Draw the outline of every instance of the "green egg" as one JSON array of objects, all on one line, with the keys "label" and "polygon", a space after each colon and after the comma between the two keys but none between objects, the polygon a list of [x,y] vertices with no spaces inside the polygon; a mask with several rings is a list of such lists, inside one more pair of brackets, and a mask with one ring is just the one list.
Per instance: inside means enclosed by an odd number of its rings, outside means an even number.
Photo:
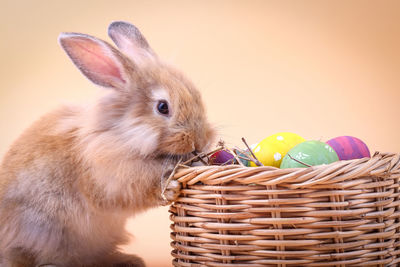
[{"label": "green egg", "polygon": [[307,165],[313,166],[325,164],[329,164],[339,160],[337,154],[332,147],[325,143],[318,141],[306,141],[297,145],[290,150],[283,159],[280,168],[295,168],[308,167]]}]

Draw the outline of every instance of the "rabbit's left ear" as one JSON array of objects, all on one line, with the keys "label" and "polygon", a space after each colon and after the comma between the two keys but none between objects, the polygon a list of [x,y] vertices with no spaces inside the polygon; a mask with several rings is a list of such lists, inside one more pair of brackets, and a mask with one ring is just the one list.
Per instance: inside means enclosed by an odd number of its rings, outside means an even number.
[{"label": "rabbit's left ear", "polygon": [[113,41],[119,49],[136,63],[139,63],[147,59],[153,59],[157,56],[150,47],[148,43],[144,37],[138,29],[133,25],[127,22],[121,21],[115,21],[110,24],[108,28],[108,34]]},{"label": "rabbit's left ear", "polygon": [[95,84],[116,89],[120,91],[125,91],[129,86],[129,69],[130,69],[127,58],[109,44],[99,39],[88,35],[77,33],[62,33],[59,37],[59,43],[73,62],[84,75]]}]

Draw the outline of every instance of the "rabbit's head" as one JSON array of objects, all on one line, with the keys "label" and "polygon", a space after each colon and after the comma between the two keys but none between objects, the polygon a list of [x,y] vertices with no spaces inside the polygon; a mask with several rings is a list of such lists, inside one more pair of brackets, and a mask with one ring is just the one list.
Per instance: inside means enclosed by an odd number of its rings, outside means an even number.
[{"label": "rabbit's head", "polygon": [[184,155],[194,151],[202,151],[213,141],[214,131],[207,119],[199,91],[182,73],[160,61],[138,29],[130,23],[117,21],[110,24],[108,33],[118,49],[106,42],[88,35],[76,33],[62,33],[59,38],[59,42],[73,62],[86,77],[96,84],[110,89],[108,94],[99,100],[99,104],[96,112],[92,112],[93,119],[92,132],[103,138],[102,142],[108,142],[115,143],[116,148],[122,146],[130,151],[134,151],[143,156]]}]

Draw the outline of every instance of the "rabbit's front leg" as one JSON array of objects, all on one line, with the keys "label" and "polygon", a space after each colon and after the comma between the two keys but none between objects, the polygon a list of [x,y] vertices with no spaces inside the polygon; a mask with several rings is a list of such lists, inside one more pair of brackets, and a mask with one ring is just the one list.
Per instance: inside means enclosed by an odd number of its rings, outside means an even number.
[{"label": "rabbit's front leg", "polygon": [[181,183],[176,180],[173,179],[173,176],[176,170],[177,166],[176,167],[177,162],[173,162],[168,165],[164,174],[161,179],[162,193],[161,192],[162,201],[162,205],[167,205],[169,204],[177,199],[180,193],[181,189]]}]

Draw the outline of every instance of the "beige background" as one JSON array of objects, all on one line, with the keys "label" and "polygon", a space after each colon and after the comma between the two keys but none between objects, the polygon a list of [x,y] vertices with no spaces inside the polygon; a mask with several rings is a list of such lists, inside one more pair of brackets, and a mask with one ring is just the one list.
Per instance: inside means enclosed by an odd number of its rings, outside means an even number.
[{"label": "beige background", "polygon": [[[57,44],[57,35],[63,31],[85,32],[108,40],[106,30],[111,20],[127,20],[137,25],[160,56],[184,70],[202,91],[210,120],[217,124],[222,137],[230,144],[240,145],[240,137],[245,136],[252,144],[278,131],[293,131],[308,139],[326,140],[339,135],[354,135],[364,140],[372,150],[399,152],[400,76],[400,1],[116,1],[56,1],[52,0],[30,1],[0,0],[0,130],[0,157],[4,154],[10,144],[25,128],[42,114],[66,102],[83,102],[96,94],[97,88],[89,83],[75,68]],[[170,266],[169,223],[167,208],[163,207],[139,215],[127,225],[136,238],[126,249],[143,256],[149,266]]]}]

